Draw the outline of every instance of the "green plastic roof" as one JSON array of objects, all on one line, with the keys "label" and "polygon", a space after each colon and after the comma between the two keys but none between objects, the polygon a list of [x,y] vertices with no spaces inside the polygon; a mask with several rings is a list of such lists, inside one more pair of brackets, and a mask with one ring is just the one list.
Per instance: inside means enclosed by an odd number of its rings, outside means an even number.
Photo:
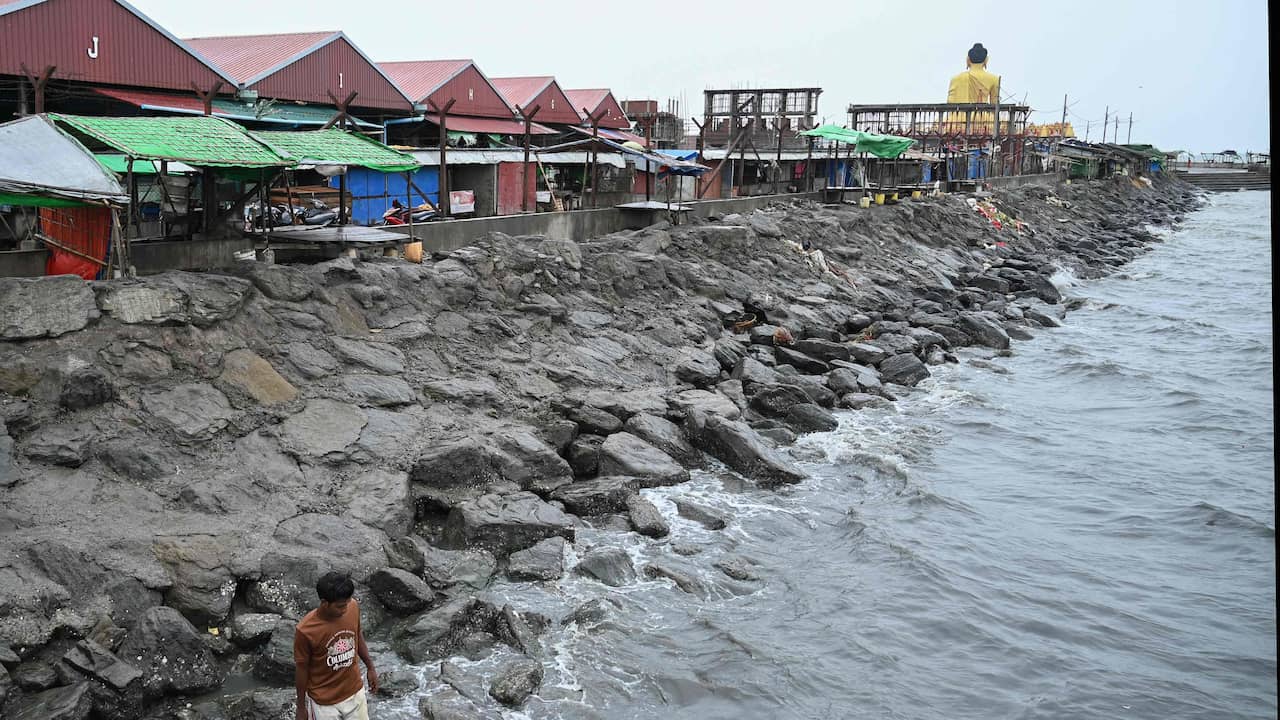
[{"label": "green plastic roof", "polygon": [[818,137],[854,145],[858,152],[866,152],[881,158],[897,158],[916,142],[909,138],[858,131],[831,124],[826,124],[799,134]]},{"label": "green plastic roof", "polygon": [[418,168],[419,164],[413,157],[395,150],[367,137],[337,129],[332,128],[312,131],[254,131],[250,133],[279,154],[301,164],[358,166],[385,172],[405,172]]},{"label": "green plastic roof", "polygon": [[[284,102],[249,104],[234,100],[218,98],[214,100],[212,109],[214,115],[225,117],[236,120],[299,125],[323,125],[332,120],[337,111],[333,106]],[[381,127],[372,123],[352,117],[351,121],[357,125],[370,128]]]},{"label": "green plastic roof", "polygon": [[96,117],[50,114],[52,119],[135,159],[176,160],[193,166],[257,168],[292,166],[294,162],[277,154],[235,123],[216,117]]}]

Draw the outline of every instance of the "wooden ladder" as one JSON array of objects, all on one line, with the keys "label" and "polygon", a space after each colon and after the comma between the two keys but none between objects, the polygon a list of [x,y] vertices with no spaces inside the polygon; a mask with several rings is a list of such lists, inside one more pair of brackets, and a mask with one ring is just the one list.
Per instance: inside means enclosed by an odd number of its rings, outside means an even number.
[{"label": "wooden ladder", "polygon": [[554,210],[557,212],[564,212],[565,209],[562,201],[555,191],[556,189],[555,184],[547,175],[538,153],[533,153],[538,165],[538,167],[541,174],[550,194]]}]

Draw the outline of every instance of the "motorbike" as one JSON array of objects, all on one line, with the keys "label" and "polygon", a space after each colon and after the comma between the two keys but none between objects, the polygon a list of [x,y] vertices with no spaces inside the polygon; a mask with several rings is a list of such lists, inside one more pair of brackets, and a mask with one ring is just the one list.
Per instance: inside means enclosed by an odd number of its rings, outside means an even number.
[{"label": "motorbike", "polygon": [[424,206],[420,206],[411,210],[396,200],[391,207],[383,214],[381,224],[385,226],[400,225],[405,225],[409,223],[411,218],[413,223],[420,223],[428,221],[436,216],[436,211]]}]

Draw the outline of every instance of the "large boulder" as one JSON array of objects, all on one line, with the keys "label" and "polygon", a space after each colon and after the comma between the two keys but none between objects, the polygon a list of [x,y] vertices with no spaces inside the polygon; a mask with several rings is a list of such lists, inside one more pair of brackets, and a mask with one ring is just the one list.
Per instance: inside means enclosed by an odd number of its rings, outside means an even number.
[{"label": "large boulder", "polygon": [[422,454],[415,463],[410,473],[411,481],[439,488],[480,488],[500,479],[492,454],[491,444],[483,441],[478,437],[468,437],[435,445]]},{"label": "large boulder", "polygon": [[361,373],[345,374],[341,380],[342,387],[355,403],[363,406],[390,407],[412,404],[418,401],[417,395],[404,379],[397,377]]},{"label": "large boulder", "polygon": [[605,476],[588,480],[581,480],[558,488],[552,493],[551,498],[562,503],[566,510],[580,516],[589,516],[621,512],[625,509],[627,498],[636,492],[639,482],[635,477],[617,476]]},{"label": "large boulder", "polygon": [[396,375],[404,372],[404,355],[397,347],[386,343],[369,342],[334,336],[330,341],[336,357],[349,364],[364,367],[381,374]]},{"label": "large boulder", "polygon": [[464,639],[476,632],[489,632],[493,630],[501,614],[499,608],[478,598],[462,595],[413,618],[406,619],[392,631],[391,644],[398,653],[411,663],[421,664],[450,655],[457,649]]},{"label": "large boulder", "polygon": [[512,553],[508,560],[507,575],[514,580],[546,581],[560,578],[564,572],[564,553],[566,542],[563,537],[555,536],[539,542],[527,549]]},{"label": "large boulder", "polygon": [[293,660],[293,645],[295,637],[296,625],[295,621],[287,619],[280,619],[275,624],[266,645],[259,652],[254,661],[252,672],[255,677],[261,680],[283,684],[294,679],[295,667]]},{"label": "large boulder", "polygon": [[571,481],[573,477],[573,470],[566,461],[558,455],[554,448],[537,436],[534,432],[521,428],[512,428],[497,432],[493,435],[494,455],[494,465],[502,479],[514,483],[523,489],[545,493]]},{"label": "large boulder", "polygon": [[382,568],[366,578],[365,583],[387,610],[396,615],[406,615],[418,612],[430,606],[436,597],[435,591],[422,579],[404,570],[393,568]]},{"label": "large boulder", "polygon": [[281,440],[285,448],[299,455],[321,457],[333,453],[340,453],[358,440],[361,431],[367,422],[367,417],[363,411],[354,406],[328,399],[315,399],[308,402],[304,409],[286,419],[282,425]]},{"label": "large boulder", "polygon": [[708,414],[690,414],[686,420],[686,428],[689,434],[701,448],[733,469],[748,477],[768,483],[796,483],[806,478],[805,474],[791,466],[752,429],[743,423]]},{"label": "large boulder", "polygon": [[638,479],[642,487],[653,487],[679,484],[689,480],[689,472],[667,454],[636,436],[626,432],[619,432],[607,437],[601,446],[598,472],[603,475],[627,476]]},{"label": "large boulder", "polygon": [[282,617],[273,613],[240,613],[233,618],[228,629],[229,639],[242,649],[251,649],[256,648],[264,644],[271,638],[273,630]]},{"label": "large boulder", "polygon": [[489,687],[489,695],[502,704],[514,707],[522,705],[528,697],[540,688],[543,678],[543,669],[541,663],[536,660],[528,658],[518,658],[501,667]]},{"label": "large boulder", "polygon": [[44,691],[24,698],[5,707],[5,717],[9,720],[87,720],[93,704],[93,696],[90,683],[85,681]]},{"label": "large boulder", "polygon": [[620,548],[599,548],[586,553],[574,570],[578,574],[590,577],[612,587],[620,587],[636,580],[636,572],[630,556],[626,551]]},{"label": "large boulder", "polygon": [[92,450],[91,446],[97,435],[95,428],[87,423],[42,428],[32,433],[22,445],[22,453],[28,458],[35,461],[68,467],[79,467],[87,460]]},{"label": "large boulder", "polygon": [[869,343],[861,342],[856,342],[849,345],[850,352],[852,360],[858,363],[869,365],[877,365],[885,359],[889,355],[881,347]]},{"label": "large boulder", "polygon": [[414,509],[408,474],[402,471],[393,471],[375,467],[357,475],[344,482],[338,490],[338,500],[346,506],[348,518],[381,531],[394,538],[408,534],[412,529],[414,518]]},{"label": "large boulder", "polygon": [[622,421],[614,414],[602,409],[588,405],[582,405],[571,409],[566,413],[567,418],[578,424],[580,433],[604,436],[620,431],[622,427]]},{"label": "large boulder", "polygon": [[720,393],[701,389],[682,391],[672,398],[671,403],[683,413],[700,412],[718,415],[731,419],[738,419],[741,415],[741,409],[728,397]]},{"label": "large boulder", "polygon": [[299,619],[318,604],[315,588],[316,581],[330,568],[321,559],[313,556],[297,557],[270,551],[262,559],[258,579],[249,583],[245,595],[246,604],[256,611],[275,614],[288,618]]},{"label": "large boulder", "polygon": [[422,554],[422,564],[421,575],[433,588],[446,589],[458,586],[466,586],[477,590],[482,589],[488,585],[496,571],[497,561],[493,554],[482,549],[450,550],[439,548],[423,542],[419,544]]},{"label": "large boulder", "polygon": [[838,422],[832,414],[815,404],[803,404],[790,407],[783,420],[790,428],[801,434],[812,432],[827,432],[835,430],[838,426]]},{"label": "large boulder", "polygon": [[270,264],[252,263],[248,276],[253,285],[268,298],[290,302],[300,302],[308,298],[315,288],[315,284],[304,270],[290,266]]},{"label": "large boulder", "polygon": [[663,452],[679,463],[687,467],[695,466],[701,463],[702,459],[701,453],[691,445],[679,426],[665,418],[645,413],[641,413],[630,417],[623,427],[627,432]]},{"label": "large boulder", "polygon": [[199,631],[176,610],[169,607],[155,607],[146,612],[118,649],[119,656],[142,671],[143,690],[149,698],[170,694],[192,695],[216,688],[222,683],[222,674],[211,650]]},{"label": "large boulder", "polygon": [[68,275],[37,278],[0,278],[0,339],[19,340],[58,336],[80,330],[100,316],[91,287],[80,277]]},{"label": "large boulder", "polygon": [[188,324],[204,327],[237,315],[252,290],[252,284],[244,279],[214,274],[173,271],[145,278],[133,283],[108,283],[98,286],[97,304],[103,313],[122,323],[129,324]]},{"label": "large boulder", "polygon": [[750,407],[757,412],[768,417],[784,417],[790,408],[796,405],[811,404],[812,400],[809,394],[799,385],[773,385],[769,386],[758,386],[750,400]]},{"label": "large boulder", "polygon": [[276,405],[290,401],[297,397],[297,391],[285,378],[281,376],[269,362],[250,350],[246,349],[238,349],[226,354],[223,359],[223,370],[218,380],[232,393],[241,393],[261,405]]},{"label": "large boulder", "polygon": [[1010,339],[999,316],[989,311],[963,313],[959,316],[961,328],[972,340],[978,344],[997,349],[1006,349],[1010,347]]},{"label": "large boulder", "polygon": [[548,537],[560,536],[572,541],[575,537],[574,522],[568,515],[529,492],[518,492],[507,495],[487,494],[473,500],[463,502],[452,509],[446,521],[443,536],[445,547],[456,548],[481,547],[502,556],[524,549]]},{"label": "large boulder", "polygon": [[155,557],[168,572],[172,583],[165,596],[167,604],[176,609],[192,622],[202,627],[218,626],[229,614],[236,589],[236,578],[231,569],[232,558],[238,548],[238,538],[230,536],[195,535],[156,537],[152,546]]},{"label": "large boulder", "polygon": [[913,353],[902,353],[891,357],[883,361],[880,366],[881,379],[886,382],[912,387],[931,375],[928,369]]},{"label": "large boulder", "polygon": [[774,349],[774,353],[777,363],[791,366],[802,372],[812,374],[823,374],[830,369],[829,364],[798,351],[781,346]]},{"label": "large boulder", "polygon": [[224,394],[212,386],[202,383],[189,383],[176,386],[170,390],[144,395],[142,402],[145,409],[169,426],[183,441],[194,442],[207,441],[227,426],[236,414]]},{"label": "large boulder", "polygon": [[844,344],[820,338],[807,338],[795,342],[792,347],[796,351],[816,359],[827,362],[834,360],[842,360],[847,361],[851,359],[850,349]]},{"label": "large boulder", "polygon": [[670,531],[669,526],[657,508],[649,501],[639,494],[631,494],[626,499],[626,509],[629,523],[636,532],[647,537],[656,538],[666,537]]},{"label": "large boulder", "polygon": [[675,369],[675,374],[678,380],[699,387],[706,387],[714,384],[719,380],[721,369],[719,362],[710,354],[697,350],[689,352],[687,356],[678,363]]}]

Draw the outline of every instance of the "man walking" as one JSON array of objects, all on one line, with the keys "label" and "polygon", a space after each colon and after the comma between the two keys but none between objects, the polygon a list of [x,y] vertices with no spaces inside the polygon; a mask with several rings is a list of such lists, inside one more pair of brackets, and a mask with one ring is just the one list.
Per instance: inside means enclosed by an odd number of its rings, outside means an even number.
[{"label": "man walking", "polygon": [[361,628],[359,606],[352,598],[355,586],[348,575],[329,571],[318,580],[316,590],[321,602],[318,608],[308,613],[296,626],[294,642],[295,680],[297,692],[297,720],[368,720],[366,693],[355,659],[359,657],[366,667],[369,691],[378,691],[378,677],[370,657]]}]

